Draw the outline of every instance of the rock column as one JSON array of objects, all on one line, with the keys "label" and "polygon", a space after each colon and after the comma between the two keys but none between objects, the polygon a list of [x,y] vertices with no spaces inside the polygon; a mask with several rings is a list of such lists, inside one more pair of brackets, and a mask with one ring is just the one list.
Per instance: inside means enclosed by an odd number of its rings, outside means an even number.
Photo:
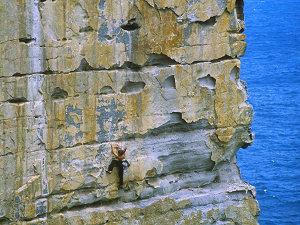
[{"label": "rock column", "polygon": [[[0,8],[0,224],[258,224],[259,209],[254,187],[241,180],[239,169],[236,164],[236,151],[252,144],[255,135],[249,130],[253,117],[253,108],[247,101],[248,96],[246,84],[239,79],[241,63],[239,57],[243,56],[246,48],[244,29],[243,0],[32,0],[1,0]],[[126,156],[131,165],[124,176],[124,189],[119,189],[117,168],[111,175],[104,173],[112,159],[110,144],[117,144],[127,148]]]}]

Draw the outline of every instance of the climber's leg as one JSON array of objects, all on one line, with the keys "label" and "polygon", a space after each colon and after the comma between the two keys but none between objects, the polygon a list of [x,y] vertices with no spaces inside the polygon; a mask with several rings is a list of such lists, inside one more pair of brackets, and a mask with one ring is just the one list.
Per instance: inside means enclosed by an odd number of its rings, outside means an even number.
[{"label": "climber's leg", "polygon": [[123,168],[122,161],[118,161],[119,176],[120,181],[119,186],[121,188],[123,188]]},{"label": "climber's leg", "polygon": [[112,161],[109,166],[107,171],[105,172],[109,172],[107,173],[111,174],[114,167],[117,166],[118,162],[118,160],[112,160]]}]

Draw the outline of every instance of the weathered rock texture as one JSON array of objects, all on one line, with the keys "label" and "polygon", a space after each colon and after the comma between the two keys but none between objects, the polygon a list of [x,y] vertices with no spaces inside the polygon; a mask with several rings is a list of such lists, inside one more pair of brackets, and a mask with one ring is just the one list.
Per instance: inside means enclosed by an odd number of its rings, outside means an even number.
[{"label": "weathered rock texture", "polygon": [[[254,188],[241,180],[239,170],[236,164],[236,150],[251,145],[253,138],[249,126],[252,121],[252,106],[247,103],[247,92],[245,83],[239,79],[240,59],[246,48],[244,31],[243,0],[28,0],[0,0],[0,224],[39,224],[256,224],[259,211]],[[128,148],[127,157],[132,165],[124,177],[126,188],[118,190],[117,170],[108,176],[105,171],[112,158],[110,143],[116,143]]]}]

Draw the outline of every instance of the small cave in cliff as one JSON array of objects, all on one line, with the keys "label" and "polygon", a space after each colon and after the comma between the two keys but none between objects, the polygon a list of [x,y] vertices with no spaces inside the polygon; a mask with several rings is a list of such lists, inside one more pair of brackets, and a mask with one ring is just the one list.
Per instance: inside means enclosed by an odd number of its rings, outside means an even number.
[{"label": "small cave in cliff", "polygon": [[174,75],[170,75],[172,76],[167,77],[162,84],[163,91],[162,92],[163,95],[166,101],[172,100],[176,99],[178,94],[177,93],[175,79]]},{"label": "small cave in cliff", "polygon": [[175,79],[174,75],[172,75],[167,78],[165,80],[162,85],[163,88],[168,89],[176,89]]},{"label": "small cave in cliff", "polygon": [[124,85],[122,89],[121,90],[122,93],[136,93],[140,92],[144,89],[145,85],[145,83],[143,82],[135,82],[127,81]]},{"label": "small cave in cliff", "polygon": [[90,26],[85,26],[87,27],[80,28],[79,31],[81,33],[85,32],[89,32],[93,31],[93,28]]},{"label": "small cave in cliff", "polygon": [[182,113],[178,112],[172,112],[170,115],[170,119],[168,123],[169,124],[187,124],[182,118]]},{"label": "small cave in cliff", "polygon": [[19,42],[24,42],[22,43],[28,44],[35,41],[36,39],[35,38],[27,37],[22,37],[24,38],[19,38]]},{"label": "small cave in cliff", "polygon": [[245,28],[244,19],[243,6],[244,8],[244,1],[242,0],[237,0],[235,6],[236,13],[236,17],[239,29],[239,32],[244,32]]},{"label": "small cave in cliff", "polygon": [[178,62],[172,59],[168,56],[164,54],[149,54],[148,59],[144,65],[147,66],[165,66],[174,65],[178,64]]},{"label": "small cave in cliff", "polygon": [[124,69],[130,69],[134,71],[139,71],[141,68],[142,67],[138,65],[129,61],[125,61],[124,64],[119,68]]},{"label": "small cave in cliff", "polygon": [[16,77],[20,77],[25,75],[20,73],[19,73],[15,73],[11,76]]},{"label": "small cave in cliff", "polygon": [[19,97],[15,98],[12,98],[7,101],[10,103],[20,104],[28,102],[30,102],[24,97]]},{"label": "small cave in cliff", "polygon": [[237,82],[237,81],[239,77],[240,69],[236,66],[231,70],[230,74],[230,78],[233,82]]},{"label": "small cave in cliff", "polygon": [[121,27],[123,30],[132,31],[136,30],[140,28],[139,24],[136,22],[136,18],[135,18],[128,20],[129,21],[125,24],[121,25]]},{"label": "small cave in cliff", "polygon": [[68,92],[67,92],[64,90],[58,87],[56,87],[53,91],[51,97],[54,101],[55,100],[64,99],[68,97]]},{"label": "small cave in cliff", "polygon": [[113,88],[109,86],[105,86],[101,88],[100,91],[100,95],[114,94],[116,92],[112,89]]},{"label": "small cave in cliff", "polygon": [[80,72],[84,71],[95,70],[95,68],[91,67],[88,62],[87,62],[85,58],[83,58],[80,63],[79,67],[75,70],[72,72]]},{"label": "small cave in cliff", "polygon": [[209,75],[206,76],[202,78],[200,78],[196,81],[198,81],[199,86],[208,88],[209,89],[215,89],[215,87],[216,79],[212,77]]},{"label": "small cave in cliff", "polygon": [[236,7],[237,18],[241,20],[244,20],[244,15],[243,11],[244,5],[244,0],[236,0],[235,9]]},{"label": "small cave in cliff", "polygon": [[196,122],[187,123],[183,118],[183,114],[180,112],[173,112],[169,114],[169,118],[168,122],[167,122],[162,125],[147,132],[145,136],[155,135],[154,136],[158,135],[162,133],[171,133],[182,132],[186,132],[199,129],[210,129],[212,128],[208,121],[205,119],[201,119]]},{"label": "small cave in cliff", "polygon": [[210,27],[214,26],[217,22],[217,17],[215,16],[213,17],[212,17],[207,20],[202,22],[203,21],[201,21],[194,22],[202,26],[203,27]]}]

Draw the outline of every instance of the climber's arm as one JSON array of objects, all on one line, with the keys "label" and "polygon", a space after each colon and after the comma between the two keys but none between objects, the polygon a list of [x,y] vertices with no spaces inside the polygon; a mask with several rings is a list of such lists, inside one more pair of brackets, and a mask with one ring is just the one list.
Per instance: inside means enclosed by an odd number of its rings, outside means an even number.
[{"label": "climber's arm", "polygon": [[127,148],[125,147],[123,150],[118,144],[117,147],[118,148],[123,151],[126,152]]},{"label": "climber's arm", "polygon": [[120,157],[115,153],[113,144],[111,144],[111,149],[113,154],[118,158]]}]

